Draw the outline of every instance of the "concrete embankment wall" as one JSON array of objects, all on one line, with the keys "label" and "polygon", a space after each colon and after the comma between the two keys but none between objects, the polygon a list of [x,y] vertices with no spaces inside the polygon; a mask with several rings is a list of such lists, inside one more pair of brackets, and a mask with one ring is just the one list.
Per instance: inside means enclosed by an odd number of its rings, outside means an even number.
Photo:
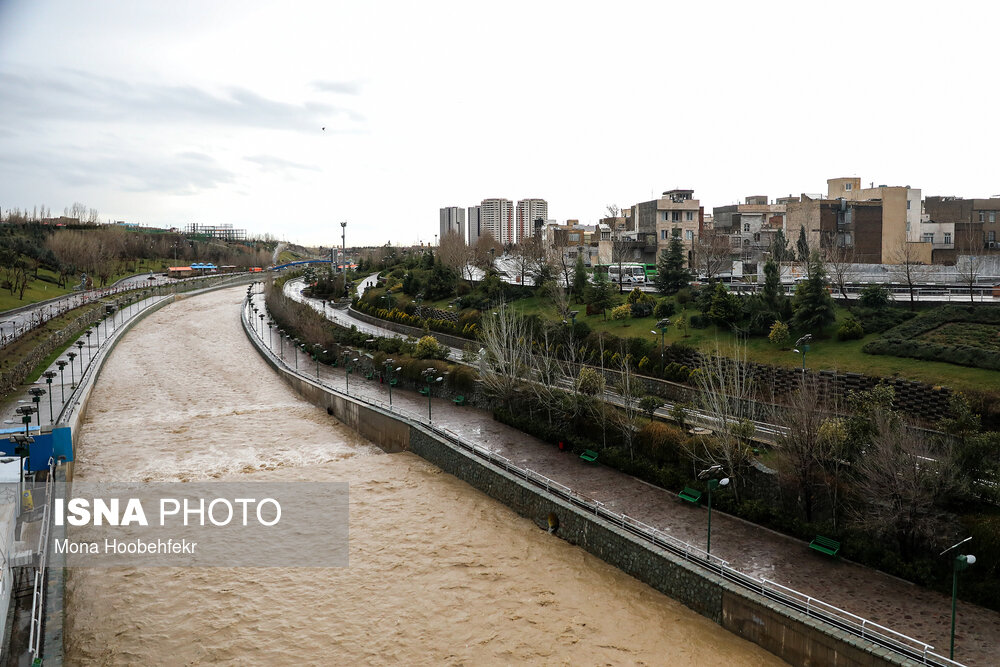
[{"label": "concrete embankment wall", "polygon": [[559,523],[553,534],[578,546],[712,620],[728,630],[759,645],[793,665],[844,665],[875,666],[909,664],[903,659],[872,644],[751,593],[664,550],[647,543],[602,518],[593,515],[501,469],[476,458],[419,423],[409,423],[401,417],[338,394],[298,375],[277,363],[244,324],[245,332],[265,359],[303,398],[324,409],[388,451],[409,450],[504,504],[546,530],[552,517]]}]

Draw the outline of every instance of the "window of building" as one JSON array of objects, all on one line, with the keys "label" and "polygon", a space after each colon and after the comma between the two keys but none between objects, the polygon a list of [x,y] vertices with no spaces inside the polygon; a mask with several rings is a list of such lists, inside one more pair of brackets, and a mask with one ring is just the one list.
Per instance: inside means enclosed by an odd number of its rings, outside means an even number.
[{"label": "window of building", "polygon": [[849,183],[848,183],[846,184],[845,185],[845,191],[851,191],[852,189],[853,184]]},{"label": "window of building", "polygon": [[750,232],[750,223],[744,223],[744,232]]},{"label": "window of building", "polygon": [[907,204],[906,206],[907,210],[911,210],[911,200],[908,199],[906,203]]},{"label": "window of building", "polygon": [[996,221],[996,213],[997,212],[993,211],[989,213],[989,222],[991,223],[995,223]]},{"label": "window of building", "polygon": [[669,240],[668,230],[666,229],[661,229],[660,232],[660,240]]},{"label": "window of building", "polygon": [[985,222],[985,213],[981,210],[978,215],[979,222]]},{"label": "window of building", "polygon": [[993,242],[997,239],[995,237],[997,232],[993,231],[988,231],[987,234],[987,240],[991,242]]},{"label": "window of building", "polygon": [[685,233],[685,240],[692,241],[693,241],[694,235],[692,230],[686,230]]},{"label": "window of building", "polygon": [[924,233],[923,236],[923,242],[926,242],[933,243],[934,239],[934,234],[932,233]]},{"label": "window of building", "polygon": [[951,244],[952,242],[952,234],[945,231],[944,236],[944,243],[947,244]]},{"label": "window of building", "polygon": [[673,211],[672,214],[672,221],[675,222],[680,222],[681,220],[680,211]]},{"label": "window of building", "polygon": [[685,215],[686,221],[693,221],[693,212],[689,211]]},{"label": "window of building", "polygon": [[759,243],[760,241],[760,233],[755,233],[754,236],[754,241],[755,243]]},{"label": "window of building", "polygon": [[669,212],[667,211],[663,211],[663,221],[669,221]]}]

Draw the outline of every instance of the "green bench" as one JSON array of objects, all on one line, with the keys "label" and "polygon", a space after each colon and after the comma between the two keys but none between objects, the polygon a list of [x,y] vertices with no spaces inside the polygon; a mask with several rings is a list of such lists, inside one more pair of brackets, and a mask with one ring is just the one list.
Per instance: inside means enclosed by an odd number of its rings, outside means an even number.
[{"label": "green bench", "polygon": [[809,545],[810,548],[833,557],[837,557],[842,543],[823,536],[817,536]]},{"label": "green bench", "polygon": [[365,375],[365,377],[367,380],[371,380],[372,379],[374,375],[374,371],[368,371]]},{"label": "green bench", "polygon": [[686,486],[678,495],[678,497],[690,503],[699,504],[702,493],[701,491]]},{"label": "green bench", "polygon": [[580,456],[580,458],[588,462],[593,463],[597,461],[598,457],[598,453],[592,450],[585,450]]},{"label": "green bench", "polygon": [[461,406],[465,405],[466,401],[465,397],[463,395],[459,395],[454,398],[453,397],[453,401],[457,406]]},{"label": "green bench", "polygon": [[389,385],[394,387],[397,386],[398,382],[398,379],[394,378],[389,381]]},{"label": "green bench", "polygon": [[429,391],[429,388],[425,386],[426,387],[422,387],[417,391],[422,395],[428,395]]}]

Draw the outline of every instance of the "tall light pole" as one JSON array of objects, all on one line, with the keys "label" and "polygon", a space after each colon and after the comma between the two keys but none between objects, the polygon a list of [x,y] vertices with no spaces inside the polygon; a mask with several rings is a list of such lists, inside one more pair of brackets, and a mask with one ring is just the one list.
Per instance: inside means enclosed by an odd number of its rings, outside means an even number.
[{"label": "tall light pole", "polygon": [[43,374],[46,379],[46,383],[48,386],[48,390],[50,406],[50,424],[54,422],[53,412],[52,391],[52,382],[56,374],[54,371],[48,370]]},{"label": "tall light pole", "polygon": [[81,380],[83,379],[83,375],[84,371],[83,366],[83,359],[82,350],[85,343],[81,340],[76,341],[76,345],[79,351],[78,355],[81,361]]},{"label": "tall light pole", "polygon": [[346,392],[349,396],[349,377],[353,370],[353,364],[358,362],[358,358],[356,357],[350,360],[349,355],[346,351],[344,354],[345,376],[345,380]]},{"label": "tall light pole", "polygon": [[67,364],[66,360],[57,360],[56,364],[59,369],[61,385],[61,401],[65,404],[64,385],[64,369]]},{"label": "tall light pole", "polygon": [[346,228],[347,222],[343,220],[340,224],[342,228],[342,253],[344,265],[343,274],[344,272],[345,297],[349,296],[348,291],[346,274],[347,270],[346,247]]},{"label": "tall light pole", "polygon": [[71,388],[74,389],[76,388],[75,381],[75,368],[73,364],[73,361],[77,355],[77,353],[71,351],[66,354],[69,360],[69,365],[71,369]]},{"label": "tall light pole", "polygon": [[391,372],[392,364],[395,363],[393,359],[385,359],[385,377],[388,385],[389,397],[389,404],[391,409],[392,403],[392,389],[393,385],[396,381],[393,373],[398,373],[401,369],[401,367],[397,367]]},{"label": "tall light pole", "polygon": [[727,477],[719,478],[723,473],[722,465],[714,465],[709,468],[700,472],[697,477],[701,480],[707,480],[707,491],[708,497],[707,501],[708,513],[708,525],[706,554],[710,556],[711,540],[711,503],[712,491],[728,485],[730,481]]},{"label": "tall light pole", "polygon": [[796,341],[793,352],[802,354],[802,374],[803,382],[805,379],[805,356],[810,348],[809,342],[813,339],[811,334],[805,334]]},{"label": "tall light pole", "polygon": [[269,330],[269,343],[268,348],[273,351],[273,327],[275,326],[275,322],[270,318],[267,323]]},{"label": "tall light pole", "polygon": [[[657,322],[656,326],[659,330],[661,337],[661,360],[660,366],[662,371],[664,360],[665,332],[670,324],[670,320],[667,317]],[[654,329],[651,333],[655,334],[657,333]]]},{"label": "tall light pole", "polygon": [[433,377],[438,371],[433,367],[428,367],[422,374],[426,383],[426,392],[428,400],[428,421],[432,422],[431,405],[431,390],[433,384],[442,382],[444,376]]},{"label": "tall light pole", "polygon": [[[961,554],[954,557],[953,562],[953,583],[951,617],[950,652],[949,659],[954,660],[957,597],[957,577],[958,573],[967,569],[977,561],[976,557],[971,554]],[[939,555],[943,555],[969,541],[973,538],[970,536],[945,550]]]}]

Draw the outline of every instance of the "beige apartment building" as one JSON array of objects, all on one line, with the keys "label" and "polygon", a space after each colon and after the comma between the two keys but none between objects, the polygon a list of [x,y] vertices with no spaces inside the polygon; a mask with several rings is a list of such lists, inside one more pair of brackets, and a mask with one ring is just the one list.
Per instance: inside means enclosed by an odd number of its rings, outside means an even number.
[{"label": "beige apartment building", "polygon": [[692,260],[693,247],[701,234],[704,223],[704,210],[699,201],[693,198],[693,190],[685,189],[675,189],[663,193],[661,198],[633,205],[630,210],[630,216],[638,239],[642,239],[651,234],[655,234],[657,253],[667,248],[674,230],[679,234],[686,248],[689,264]]},{"label": "beige apartment building", "polygon": [[910,240],[911,246],[908,256],[912,258],[915,254],[925,258],[928,264],[931,260],[931,244],[924,248],[922,243],[912,244],[917,238],[911,235],[920,228],[922,208],[921,190],[905,186],[894,186],[880,185],[862,189],[860,178],[854,177],[828,179],[828,199],[845,199],[849,201],[865,201],[880,200],[882,204],[881,237],[881,262],[886,264],[899,263],[904,246]]}]

